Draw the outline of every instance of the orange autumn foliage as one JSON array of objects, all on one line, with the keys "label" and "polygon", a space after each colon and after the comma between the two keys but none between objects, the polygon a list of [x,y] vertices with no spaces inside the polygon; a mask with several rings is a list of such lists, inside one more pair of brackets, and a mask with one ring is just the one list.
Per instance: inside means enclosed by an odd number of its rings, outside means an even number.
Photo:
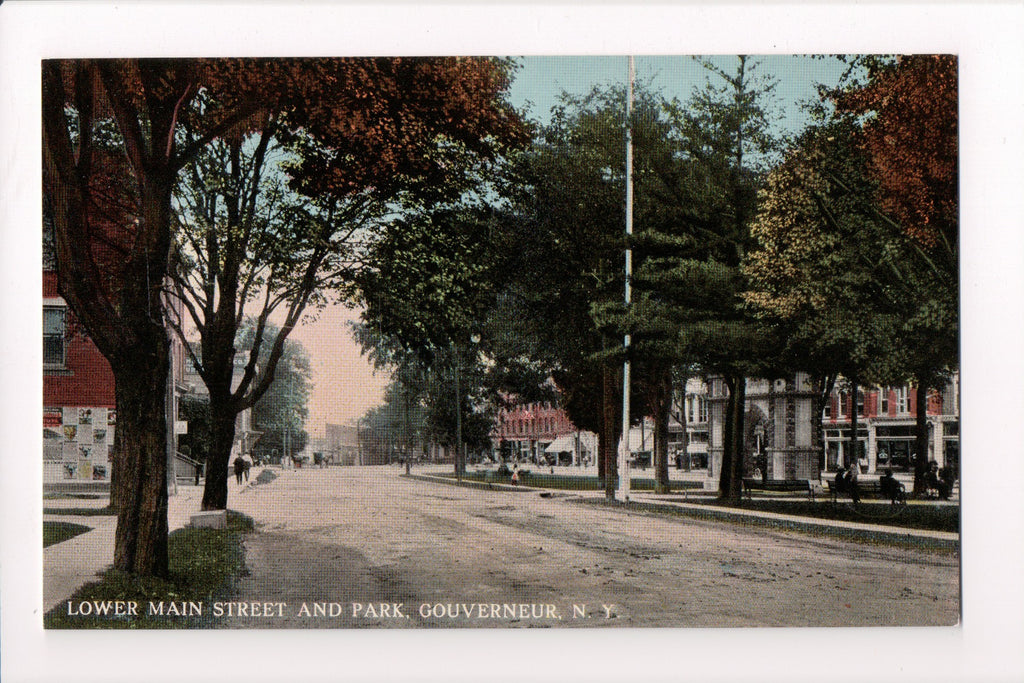
[{"label": "orange autumn foliage", "polygon": [[878,200],[882,210],[902,225],[908,235],[926,248],[933,248],[944,242],[946,249],[955,249],[958,235],[958,104],[957,57],[953,55],[911,55],[898,57],[894,62],[873,62],[869,67],[869,79],[866,84],[835,94],[835,101],[840,110],[866,116],[864,127],[864,147],[870,158],[871,170],[879,184]]}]

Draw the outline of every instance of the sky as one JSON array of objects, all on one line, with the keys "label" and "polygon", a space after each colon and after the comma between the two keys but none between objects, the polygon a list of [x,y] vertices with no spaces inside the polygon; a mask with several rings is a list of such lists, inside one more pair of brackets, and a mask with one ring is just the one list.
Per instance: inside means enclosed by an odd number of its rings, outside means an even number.
[{"label": "sky", "polygon": [[[306,431],[314,438],[323,437],[326,423],[352,424],[369,409],[381,403],[388,377],[386,372],[375,372],[351,337],[348,323],[358,319],[358,312],[335,306],[324,311],[315,322],[300,326],[290,336],[301,343],[311,355],[314,388],[310,400]],[[532,56],[522,58],[509,92],[510,103],[527,113],[528,118],[543,122],[563,91],[578,95],[588,93],[595,85],[626,84],[628,60],[623,56]],[[836,84],[845,67],[836,59],[813,59],[806,57],[770,56],[763,59],[758,69],[778,80],[775,102],[779,116],[779,132],[797,132],[804,121],[798,102],[816,97],[815,83]],[[636,56],[636,80],[670,98],[688,99],[694,88],[704,84],[705,70],[689,56]],[[735,69],[736,57],[719,56],[712,59],[729,73]]]}]

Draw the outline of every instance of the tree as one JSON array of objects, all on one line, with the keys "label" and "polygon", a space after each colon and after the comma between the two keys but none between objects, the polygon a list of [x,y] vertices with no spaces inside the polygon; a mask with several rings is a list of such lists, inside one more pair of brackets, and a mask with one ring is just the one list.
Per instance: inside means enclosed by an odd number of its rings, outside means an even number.
[{"label": "tree", "polygon": [[[316,197],[325,190],[341,195],[372,186],[384,188],[411,177],[427,188],[442,178],[451,159],[469,153],[487,156],[494,148],[496,129],[516,129],[514,116],[490,97],[508,82],[503,62],[465,58],[446,59],[248,60],[50,60],[43,63],[43,170],[45,199],[53,220],[60,292],[113,368],[119,422],[113,454],[113,501],[118,509],[114,568],[142,575],[167,576],[167,508],[164,407],[170,343],[164,325],[162,291],[172,241],[171,198],[180,170],[214,139],[258,126],[270,113],[287,113],[287,123],[307,144],[307,154],[291,178],[295,189]],[[127,194],[129,211],[123,220],[103,222],[103,216]],[[402,107],[403,92],[412,92],[416,107]],[[199,107],[196,100],[201,92],[209,95]]]},{"label": "tree", "polygon": [[[609,498],[614,497],[617,469],[616,447],[621,434],[621,328],[609,322],[598,306],[621,301],[624,284],[623,261],[624,244],[625,88],[598,89],[583,98],[566,98],[552,113],[551,123],[540,130],[537,141],[519,158],[502,187],[510,205],[503,219],[506,250],[503,272],[516,274],[504,287],[503,301],[525,356],[538,363],[560,388],[562,406],[577,427],[597,432],[599,439],[598,472]],[[641,93],[638,111],[647,108],[645,120],[654,123],[657,109],[654,99]],[[642,403],[638,400],[630,402],[637,414]]]},{"label": "tree", "polygon": [[[484,403],[470,402],[470,396],[479,390],[484,373],[479,362],[479,343],[484,333],[483,324],[494,295],[495,262],[490,238],[495,234],[490,208],[465,196],[456,202],[423,205],[419,212],[394,221],[371,242],[365,258],[366,265],[357,278],[363,309],[364,331],[357,337],[365,350],[371,351],[379,365],[400,369],[402,381],[422,383],[418,391],[427,406],[426,432],[443,444],[456,447],[456,471],[461,474],[464,468],[463,447],[471,425],[478,425],[485,414]],[[486,440],[489,424],[482,434]]]},{"label": "tree", "polygon": [[[170,238],[170,199],[178,169],[195,153],[196,146],[179,147],[174,131],[199,87],[217,88],[229,79],[213,62],[153,60],[50,60],[43,62],[43,188],[54,226],[59,290],[111,366],[114,375],[118,423],[112,458],[112,502],[118,511],[113,567],[136,574],[167,576],[167,507],[164,403],[169,363],[169,339],[163,326],[161,286],[167,267]],[[199,146],[236,125],[258,108],[251,88],[238,87],[229,105],[208,112],[195,141]]]},{"label": "tree", "polygon": [[[192,360],[210,393],[214,461],[202,500],[204,509],[222,509],[227,502],[227,470],[237,413],[252,407],[270,386],[287,337],[308,308],[324,303],[324,290],[348,299],[361,243],[397,202],[409,204],[425,196],[434,200],[462,190],[468,184],[467,165],[483,165],[503,143],[517,136],[515,121],[501,116],[500,90],[506,81],[495,76],[473,91],[459,90],[459,78],[482,77],[489,68],[499,77],[506,65],[496,61],[480,61],[471,72],[459,60],[342,60],[329,73],[335,80],[314,86],[315,102],[306,101],[302,110],[269,111],[253,124],[254,131],[217,140],[190,163],[175,198],[179,227],[175,251],[174,292],[187,315],[171,324],[184,340],[194,328],[201,339]],[[248,308],[256,313],[252,335],[261,342],[251,346],[239,381],[233,382],[236,365],[235,336]],[[376,80],[360,83],[364,97],[353,102],[351,70],[368,69]],[[269,317],[280,310],[284,318],[270,344],[263,345]],[[368,143],[353,139],[362,136],[393,136]],[[380,154],[393,158],[381,167]],[[369,157],[344,157],[359,152]]]},{"label": "tree", "polygon": [[779,143],[770,132],[771,115],[768,108],[775,82],[757,75],[758,64],[741,55],[732,74],[709,61],[702,62],[710,75],[706,85],[695,92],[685,107],[677,102],[672,108],[672,121],[685,161],[679,201],[687,228],[686,239],[661,240],[669,254],[652,261],[644,277],[655,283],[654,290],[666,300],[665,315],[671,316],[678,331],[677,354],[685,365],[699,364],[709,372],[721,375],[728,390],[720,481],[720,498],[737,502],[741,492],[746,377],[770,374],[775,368],[774,345],[770,332],[744,312],[741,297],[746,285],[741,266],[753,243],[749,225],[757,209],[757,191]]},{"label": "tree", "polygon": [[[253,424],[261,434],[256,444],[256,450],[265,458],[276,452],[283,455],[286,441],[291,452],[296,453],[302,450],[308,442],[308,435],[304,428],[308,414],[308,404],[313,388],[310,356],[299,341],[287,339],[275,372],[274,380],[252,409]],[[250,319],[240,332],[239,350],[244,353],[250,349],[255,322]],[[263,343],[268,344],[270,339],[275,339],[278,333],[274,326],[268,325]]]},{"label": "tree", "polygon": [[[812,405],[814,444],[822,448],[820,415],[837,379],[842,377],[851,398],[850,454],[855,461],[859,453],[857,437],[857,398],[861,384],[893,381],[899,375],[900,352],[895,335],[901,324],[892,274],[905,270],[905,254],[879,215],[873,201],[875,185],[867,172],[866,158],[859,149],[860,131],[853,120],[831,116],[808,128],[795,140],[785,160],[768,174],[759,210],[751,230],[759,246],[749,254],[743,268],[750,281],[744,296],[754,315],[780,332],[782,362],[791,369],[810,372],[815,390]],[[819,450],[819,465],[825,461]]]},{"label": "tree", "polygon": [[912,55],[893,58],[872,57],[859,60],[867,71],[867,80],[848,83],[831,93],[839,109],[863,118],[862,147],[869,159],[871,174],[879,185],[875,197],[885,218],[905,236],[911,265],[896,281],[900,290],[904,323],[900,331],[908,355],[905,364],[918,383],[915,494],[923,492],[928,438],[926,420],[928,390],[938,387],[949,371],[958,366],[959,334],[959,300],[958,103],[957,58],[952,55]]}]

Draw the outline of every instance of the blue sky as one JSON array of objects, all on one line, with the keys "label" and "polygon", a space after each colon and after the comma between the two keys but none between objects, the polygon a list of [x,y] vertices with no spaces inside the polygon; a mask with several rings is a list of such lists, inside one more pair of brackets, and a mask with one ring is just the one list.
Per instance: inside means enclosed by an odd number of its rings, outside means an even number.
[{"label": "blue sky", "polygon": [[[552,106],[557,103],[560,93],[583,94],[590,91],[594,85],[625,84],[627,77],[627,58],[623,56],[530,56],[517,59],[520,65],[509,93],[511,102],[519,108],[530,104],[529,117],[545,121]],[[816,97],[815,83],[836,84],[846,66],[834,58],[815,59],[808,56],[767,55],[753,58],[761,62],[757,72],[774,77],[777,81],[774,105],[780,115],[780,133],[794,133],[804,126],[805,117],[798,104]],[[670,98],[688,99],[694,88],[704,84],[708,72],[689,56],[635,56],[637,83],[645,83]],[[736,56],[713,56],[712,61],[731,74],[737,65]]]}]

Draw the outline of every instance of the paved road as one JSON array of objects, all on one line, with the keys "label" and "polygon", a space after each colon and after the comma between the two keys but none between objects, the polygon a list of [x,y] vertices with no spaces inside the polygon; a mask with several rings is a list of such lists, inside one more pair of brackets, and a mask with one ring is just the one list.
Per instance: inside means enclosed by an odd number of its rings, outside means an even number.
[{"label": "paved road", "polygon": [[281,471],[273,482],[233,493],[231,506],[253,516],[259,528],[246,542],[247,575],[240,584],[243,615],[225,620],[228,628],[630,626],[952,625],[959,614],[958,557],[950,552],[907,550],[729,524],[633,513],[528,493],[463,488],[403,478],[395,467]]}]

